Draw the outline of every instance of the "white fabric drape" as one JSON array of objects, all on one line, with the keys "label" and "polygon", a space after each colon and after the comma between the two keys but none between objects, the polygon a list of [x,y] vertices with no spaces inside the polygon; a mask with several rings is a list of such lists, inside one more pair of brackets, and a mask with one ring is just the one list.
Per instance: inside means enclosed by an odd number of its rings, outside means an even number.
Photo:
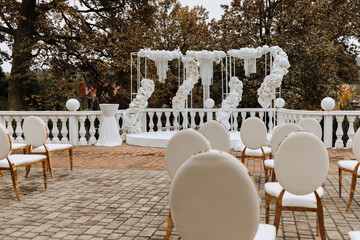
[{"label": "white fabric drape", "polygon": [[119,129],[117,123],[116,124],[115,114],[119,106],[119,104],[100,104],[100,108],[103,114],[103,119],[101,120],[100,127],[100,135],[98,141],[97,140],[96,146],[118,146],[122,144],[122,140],[119,133]]}]

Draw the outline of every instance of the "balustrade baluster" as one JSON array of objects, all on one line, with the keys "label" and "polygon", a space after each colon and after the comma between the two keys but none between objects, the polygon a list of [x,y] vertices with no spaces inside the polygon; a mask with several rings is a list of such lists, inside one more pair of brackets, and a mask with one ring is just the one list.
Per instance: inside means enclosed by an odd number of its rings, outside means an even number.
[{"label": "balustrade baluster", "polygon": [[51,132],[52,130],[53,137],[52,141],[53,143],[57,143],[59,142],[59,138],[58,137],[59,131],[57,126],[57,122],[58,118],[55,116],[51,116],[50,118],[52,122],[52,127],[53,125]]},{"label": "balustrade baluster", "polygon": [[269,132],[272,132],[273,128],[273,112],[271,109],[269,112],[269,120],[268,124]]},{"label": "balustrade baluster", "polygon": [[15,116],[16,126],[15,130],[16,138],[16,142],[22,142],[24,141],[21,135],[22,135],[23,131],[21,126],[22,118],[23,117],[18,116],[16,118]]},{"label": "balustrade baluster", "polygon": [[[95,137],[96,132],[95,125],[96,115],[89,115],[88,118],[90,122],[89,135],[90,133],[89,144],[91,145],[95,144],[97,141]],[[118,123],[118,120],[117,121]]]},{"label": "balustrade baluster", "polygon": [[[241,114],[242,121],[241,126],[242,126],[243,123],[246,119],[247,112],[246,111],[242,111]],[[242,127],[240,127],[240,128],[241,128]]]},{"label": "balustrade baluster", "polygon": [[204,117],[205,113],[202,111],[200,111],[199,114],[200,119],[199,126],[200,128],[204,123]]},{"label": "balustrade baluster", "polygon": [[87,145],[87,142],[85,137],[86,133],[85,124],[86,116],[80,116],[79,118],[80,126],[79,133],[80,137],[79,141],[79,145]]},{"label": "balustrade baluster", "polygon": [[179,128],[179,119],[177,118],[180,118],[179,113],[180,112],[173,112],[174,120],[173,124],[174,126],[174,130],[178,130]]},{"label": "balustrade baluster", "polygon": [[337,118],[336,119],[338,124],[337,128],[336,133],[337,138],[335,144],[335,148],[344,148],[344,144],[342,139],[343,133],[342,125],[344,118],[344,116],[339,115],[335,117]]},{"label": "balustrade baluster", "polygon": [[195,122],[195,118],[196,112],[194,111],[190,111],[190,119],[191,117],[190,123],[191,123],[190,127],[194,129],[195,129],[196,125]]},{"label": "balustrade baluster", "polygon": [[233,131],[238,131],[238,112],[234,111],[232,114],[233,118],[233,125],[232,127]]},{"label": "balustrade baluster", "polygon": [[[48,124],[49,118],[46,116],[41,116],[40,118],[43,120],[48,130],[48,134],[50,137],[51,132],[51,128],[50,130]],[[46,142],[46,144],[48,144],[52,143],[52,140],[50,138],[49,136]]]},{"label": "balustrade baluster", "polygon": [[251,117],[255,117],[255,112],[253,111],[251,111],[250,114]]},{"label": "balustrade baluster", "polygon": [[148,112],[149,118],[149,132],[154,132],[154,124],[153,120],[154,112]]},{"label": "balustrade baluster", "polygon": [[7,129],[9,133],[11,140],[14,140],[13,133],[14,135],[14,130],[12,126],[12,122],[13,118],[10,116],[8,117],[6,117],[5,120],[7,123]]},{"label": "balustrade baluster", "polygon": [[165,125],[166,131],[170,131],[170,126],[171,128],[170,122],[170,118],[171,112],[167,112],[169,111],[165,112],[166,121]]},{"label": "balustrade baluster", "polygon": [[212,111],[208,111],[207,114],[207,121],[209,121],[213,120],[213,112]]},{"label": "balustrade baluster", "polygon": [[64,143],[68,143],[69,141],[67,137],[68,132],[66,124],[67,120],[67,117],[62,116],[60,117],[59,118],[62,124],[60,125],[62,125],[61,128],[61,136],[62,134],[61,142]]},{"label": "balustrade baluster", "polygon": [[356,116],[347,116],[348,122],[349,122],[349,126],[347,134],[349,138],[346,145],[346,148],[351,148],[352,146],[352,142],[354,134],[355,134],[354,129],[354,122],[356,118]]},{"label": "balustrade baluster", "polygon": [[264,112],[262,111],[260,112],[259,113],[259,117],[263,122],[264,120]]},{"label": "balustrade baluster", "polygon": [[[115,113],[115,118],[118,129],[120,131],[121,128],[120,125],[119,121],[122,116],[122,113],[117,113],[116,115]],[[90,119],[90,116],[89,117]]]},{"label": "balustrade baluster", "polygon": [[157,131],[160,131],[158,132],[162,131],[162,118],[161,120],[162,116],[162,112],[161,111],[157,111],[156,114],[158,119],[157,122]]}]

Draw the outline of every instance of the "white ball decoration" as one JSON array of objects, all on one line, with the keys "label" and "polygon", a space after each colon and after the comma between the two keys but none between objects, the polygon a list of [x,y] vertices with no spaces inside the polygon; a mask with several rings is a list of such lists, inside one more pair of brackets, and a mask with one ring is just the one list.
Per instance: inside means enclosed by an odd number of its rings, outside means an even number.
[{"label": "white ball decoration", "polygon": [[210,109],[214,107],[215,103],[213,99],[209,98],[207,99],[206,99],[204,104],[205,106],[205,108]]},{"label": "white ball decoration", "polygon": [[70,111],[76,111],[78,110],[80,106],[80,102],[76,99],[69,99],[66,103],[66,108]]},{"label": "white ball decoration", "polygon": [[282,98],[277,98],[274,103],[275,107],[278,108],[283,108],[285,105],[285,100]]},{"label": "white ball decoration", "polygon": [[321,101],[321,105],[322,109],[326,111],[330,111],[334,109],[335,105],[335,103],[334,99],[330,98],[331,97],[327,97],[325,98]]}]

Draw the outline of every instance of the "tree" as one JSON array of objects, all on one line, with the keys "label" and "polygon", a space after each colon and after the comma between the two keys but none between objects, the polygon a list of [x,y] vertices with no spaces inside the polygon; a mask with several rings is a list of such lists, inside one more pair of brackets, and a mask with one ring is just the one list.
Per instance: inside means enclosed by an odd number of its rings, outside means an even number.
[{"label": "tree", "polygon": [[[359,37],[359,19],[357,15],[360,10],[360,1],[334,0],[315,1],[301,0],[296,1],[280,0],[234,0],[230,6],[224,6],[224,13],[217,29],[219,46],[228,46],[232,48],[239,48],[247,46],[277,45],[283,48],[288,55],[291,66],[288,74],[284,77],[282,88],[283,96],[287,102],[287,107],[313,109],[318,107],[322,98],[335,93],[342,83],[352,83],[358,80],[358,71],[355,62],[355,55],[350,54],[344,42],[351,36]],[[263,76],[254,76],[251,82],[257,86],[261,83]],[[252,97],[244,95],[244,101],[257,98],[252,92]],[[252,107],[258,106],[255,102],[250,100]],[[250,82],[246,78],[244,82]]]}]

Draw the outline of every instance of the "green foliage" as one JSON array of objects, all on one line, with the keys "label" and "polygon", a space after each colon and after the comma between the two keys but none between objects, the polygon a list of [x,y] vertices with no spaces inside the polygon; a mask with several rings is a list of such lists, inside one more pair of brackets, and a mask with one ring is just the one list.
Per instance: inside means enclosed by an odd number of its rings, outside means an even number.
[{"label": "green foliage", "polygon": [[0,67],[0,110],[7,110],[8,108],[8,99],[7,101],[8,95],[8,79],[3,71],[1,65]]}]

